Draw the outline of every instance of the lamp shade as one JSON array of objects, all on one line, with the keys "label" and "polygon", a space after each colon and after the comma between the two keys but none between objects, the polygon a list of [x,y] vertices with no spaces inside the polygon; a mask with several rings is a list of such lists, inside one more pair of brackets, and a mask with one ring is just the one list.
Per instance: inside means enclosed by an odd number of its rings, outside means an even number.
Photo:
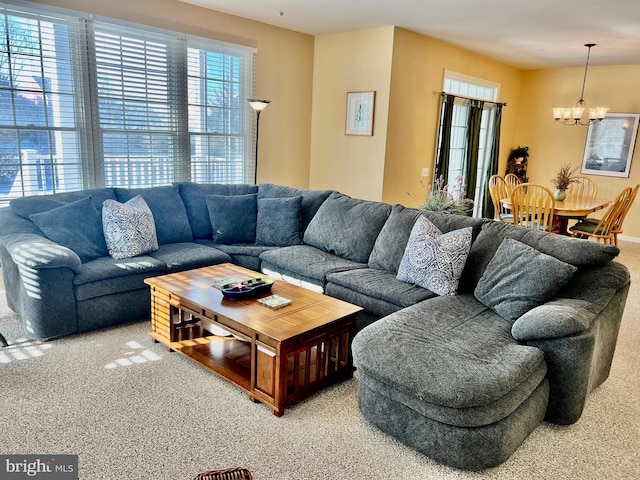
[{"label": "lamp shade", "polygon": [[254,111],[259,112],[260,112],[266,108],[271,101],[270,100],[252,99],[247,100],[249,101],[250,105]]}]

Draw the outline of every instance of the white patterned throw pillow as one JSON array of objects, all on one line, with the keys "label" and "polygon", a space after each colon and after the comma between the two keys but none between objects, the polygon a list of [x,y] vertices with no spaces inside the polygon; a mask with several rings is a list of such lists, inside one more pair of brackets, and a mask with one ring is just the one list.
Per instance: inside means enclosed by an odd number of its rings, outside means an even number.
[{"label": "white patterned throw pillow", "polygon": [[459,281],[469,253],[472,239],[472,228],[468,227],[443,234],[431,221],[421,215],[417,220],[411,232],[397,275],[398,280],[418,285],[429,290],[438,295],[445,296],[456,295]]},{"label": "white patterned throw pillow", "polygon": [[152,212],[143,198],[139,195],[124,203],[109,199],[103,202],[102,213],[103,231],[109,255],[116,259],[123,259],[132,257],[157,250],[158,246],[155,224]]}]

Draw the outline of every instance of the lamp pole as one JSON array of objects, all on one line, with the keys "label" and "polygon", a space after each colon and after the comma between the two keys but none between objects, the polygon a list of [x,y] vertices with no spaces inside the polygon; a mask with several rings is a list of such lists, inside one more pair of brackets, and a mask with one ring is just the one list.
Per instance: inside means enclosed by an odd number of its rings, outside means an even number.
[{"label": "lamp pole", "polygon": [[256,115],[256,125],[255,148],[255,159],[254,178],[254,182],[257,186],[258,155],[259,128],[260,114],[268,105],[271,101],[269,100],[249,99],[250,107],[255,111]]}]

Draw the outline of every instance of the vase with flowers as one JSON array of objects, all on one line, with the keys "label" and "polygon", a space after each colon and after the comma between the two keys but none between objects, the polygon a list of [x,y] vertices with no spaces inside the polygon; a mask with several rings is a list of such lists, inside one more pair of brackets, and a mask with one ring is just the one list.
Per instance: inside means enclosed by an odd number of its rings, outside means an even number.
[{"label": "vase with flowers", "polygon": [[466,185],[464,185],[460,176],[456,177],[455,183],[451,185],[447,184],[442,174],[431,185],[425,186],[423,182],[420,182],[425,190],[425,194],[424,199],[417,199],[420,203],[420,209],[426,211],[437,211],[463,215],[469,214],[473,209],[474,200],[466,197]]},{"label": "vase with flowers", "polygon": [[569,164],[566,164],[561,166],[561,167],[552,181],[555,187],[554,198],[558,201],[563,201],[566,197],[566,191],[569,187],[571,183],[574,183],[578,180],[572,178],[574,174],[578,167],[573,167]]}]

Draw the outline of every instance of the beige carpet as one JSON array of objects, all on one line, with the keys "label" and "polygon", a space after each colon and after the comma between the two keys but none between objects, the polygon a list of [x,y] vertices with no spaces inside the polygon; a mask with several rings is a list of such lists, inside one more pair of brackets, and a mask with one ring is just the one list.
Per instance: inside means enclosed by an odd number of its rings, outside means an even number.
[{"label": "beige carpet", "polygon": [[639,304],[640,244],[623,243],[620,261],[632,269],[632,290],[628,300],[611,376],[591,397],[581,421],[566,428],[543,423],[503,466],[479,473],[461,472],[442,466],[396,442],[364,421],[357,407],[358,377],[326,390],[287,411],[282,418],[276,418],[265,405],[251,403],[244,394],[180,356],[149,342],[147,321],[45,343],[29,342],[23,339],[19,323],[0,299],[0,329],[13,344],[0,352],[0,454],[78,454],[81,480],[190,479],[199,471],[243,465],[251,469],[257,480],[296,479],[400,479],[404,480],[477,479],[640,479],[640,345]]}]

